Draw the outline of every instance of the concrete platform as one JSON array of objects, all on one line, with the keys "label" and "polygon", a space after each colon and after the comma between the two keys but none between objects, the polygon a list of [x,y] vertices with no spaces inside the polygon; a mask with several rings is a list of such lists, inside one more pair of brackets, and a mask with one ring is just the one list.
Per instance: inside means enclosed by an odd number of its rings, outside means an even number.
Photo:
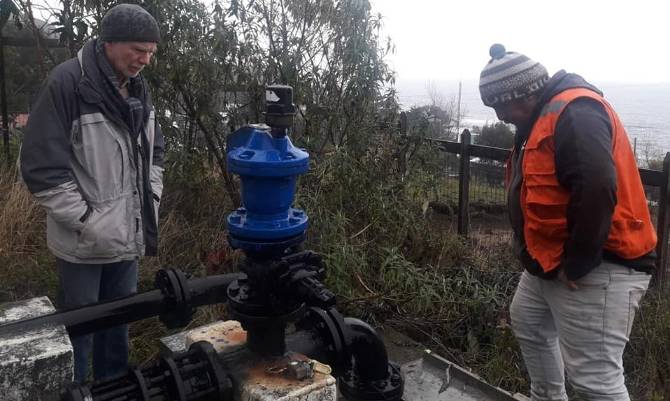
[{"label": "concrete platform", "polygon": [[330,375],[313,370],[309,376],[298,378],[290,374],[289,365],[293,362],[309,364],[311,360],[302,354],[290,353],[283,357],[268,359],[262,359],[246,350],[246,333],[238,321],[219,321],[159,339],[162,354],[184,352],[193,342],[206,341],[213,345],[221,360],[232,375],[236,390],[235,400],[246,401],[336,401],[336,379]]},{"label": "concrete platform", "polygon": [[[3,401],[45,401],[55,399],[65,384],[71,382],[73,378],[73,356],[72,347],[67,332],[63,326],[56,327],[46,327],[22,333],[3,333],[0,328],[0,397]],[[27,300],[0,305],[0,325],[16,320],[20,320],[39,316],[54,312],[55,309],[47,297],[40,297]]]},{"label": "concrete platform", "polygon": [[403,365],[401,370],[405,379],[405,386],[403,400],[410,401],[530,401],[523,394],[512,394],[504,390],[489,384],[476,375],[449,361],[431,352],[430,350],[426,350],[421,358]]}]

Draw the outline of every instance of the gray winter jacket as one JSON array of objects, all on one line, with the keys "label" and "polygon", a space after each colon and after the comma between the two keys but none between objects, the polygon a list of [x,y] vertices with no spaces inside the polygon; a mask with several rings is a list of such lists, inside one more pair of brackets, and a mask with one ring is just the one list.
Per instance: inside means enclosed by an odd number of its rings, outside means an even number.
[{"label": "gray winter jacket", "polygon": [[141,77],[132,79],[136,95],[144,104],[143,119],[134,133],[126,114],[119,108],[119,99],[112,99],[114,93],[103,87],[106,78],[98,66],[96,58],[95,41],[91,41],[80,51],[79,56],[61,64],[52,71],[31,111],[21,152],[21,171],[23,179],[40,204],[47,210],[47,245],[55,256],[73,263],[109,263],[136,258],[145,254],[154,256],[157,251],[157,212],[162,190],[164,140],[157,123],[146,83]]}]

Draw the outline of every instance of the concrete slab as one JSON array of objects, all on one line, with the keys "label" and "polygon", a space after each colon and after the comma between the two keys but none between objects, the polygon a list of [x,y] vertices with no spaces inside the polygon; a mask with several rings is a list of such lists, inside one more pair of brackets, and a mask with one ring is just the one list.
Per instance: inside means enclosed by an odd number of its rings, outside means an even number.
[{"label": "concrete slab", "polygon": [[236,321],[218,321],[198,327],[160,338],[159,343],[159,347],[161,354],[168,355],[172,353],[183,352],[187,351],[190,345],[195,342],[202,340],[210,342],[215,348],[220,353],[227,349],[233,349],[246,344],[246,333],[241,327],[240,323]]},{"label": "concrete slab", "polygon": [[300,379],[292,378],[282,370],[292,361],[310,361],[303,355],[294,353],[284,358],[273,360],[259,360],[244,364],[240,366],[241,391],[240,396],[241,401],[337,401],[336,379],[330,375],[316,372],[310,377]]},{"label": "concrete slab", "polygon": [[401,368],[405,381],[403,399],[410,401],[529,401],[523,394],[512,394],[504,390],[489,384],[476,375],[449,361],[433,353],[427,349],[422,358],[405,364]]},{"label": "concrete slab", "polygon": [[192,344],[199,341],[205,341],[210,342],[218,353],[224,353],[231,352],[246,345],[247,334],[238,321],[229,320],[231,321],[222,321],[203,327],[198,328],[185,333],[185,345],[187,349]]},{"label": "concrete slab", "polygon": [[[46,327],[18,334],[14,333],[10,334],[0,332],[0,387],[2,391],[1,399],[5,401],[41,401],[52,400],[60,391],[66,383],[70,383],[73,378],[73,356],[71,344],[67,332],[63,326],[56,327]],[[52,313],[55,309],[47,297],[40,297],[23,301],[8,303],[0,305],[0,325],[12,321],[30,318]]]},{"label": "concrete slab", "polygon": [[301,354],[291,353],[281,358],[262,359],[246,350],[246,333],[238,321],[220,321],[168,336],[160,339],[161,352],[169,354],[186,351],[191,344],[198,341],[207,341],[213,345],[221,359],[232,375],[236,390],[235,399],[242,401],[337,401],[336,379],[330,375],[308,368],[309,375],[302,374],[306,370],[301,370],[300,378],[292,375],[289,366],[292,362],[302,363],[302,366],[311,366],[309,358]]}]

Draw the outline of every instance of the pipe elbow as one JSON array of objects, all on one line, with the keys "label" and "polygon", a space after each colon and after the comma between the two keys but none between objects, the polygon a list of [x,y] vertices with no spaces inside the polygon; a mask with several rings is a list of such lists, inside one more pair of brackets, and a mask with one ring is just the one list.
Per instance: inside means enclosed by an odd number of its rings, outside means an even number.
[{"label": "pipe elbow", "polygon": [[343,319],[350,332],[351,350],[354,361],[354,369],[359,376],[365,380],[382,380],[388,378],[388,357],[385,345],[382,339],[375,329],[368,324],[358,319],[348,317]]}]

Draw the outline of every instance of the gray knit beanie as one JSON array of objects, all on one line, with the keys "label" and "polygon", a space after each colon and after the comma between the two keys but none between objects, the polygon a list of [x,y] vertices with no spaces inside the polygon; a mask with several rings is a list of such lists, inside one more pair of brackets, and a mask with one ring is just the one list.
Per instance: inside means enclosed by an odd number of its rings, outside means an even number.
[{"label": "gray knit beanie", "polygon": [[160,40],[160,34],[157,22],[148,12],[138,5],[130,4],[119,4],[108,11],[102,19],[100,31],[100,39],[104,42],[151,42],[158,43]]},{"label": "gray knit beanie", "polygon": [[491,59],[480,74],[480,93],[484,104],[491,107],[525,97],[542,90],[549,79],[546,68],[541,64],[519,53],[506,51],[504,46],[500,44],[493,44],[489,51]]}]

